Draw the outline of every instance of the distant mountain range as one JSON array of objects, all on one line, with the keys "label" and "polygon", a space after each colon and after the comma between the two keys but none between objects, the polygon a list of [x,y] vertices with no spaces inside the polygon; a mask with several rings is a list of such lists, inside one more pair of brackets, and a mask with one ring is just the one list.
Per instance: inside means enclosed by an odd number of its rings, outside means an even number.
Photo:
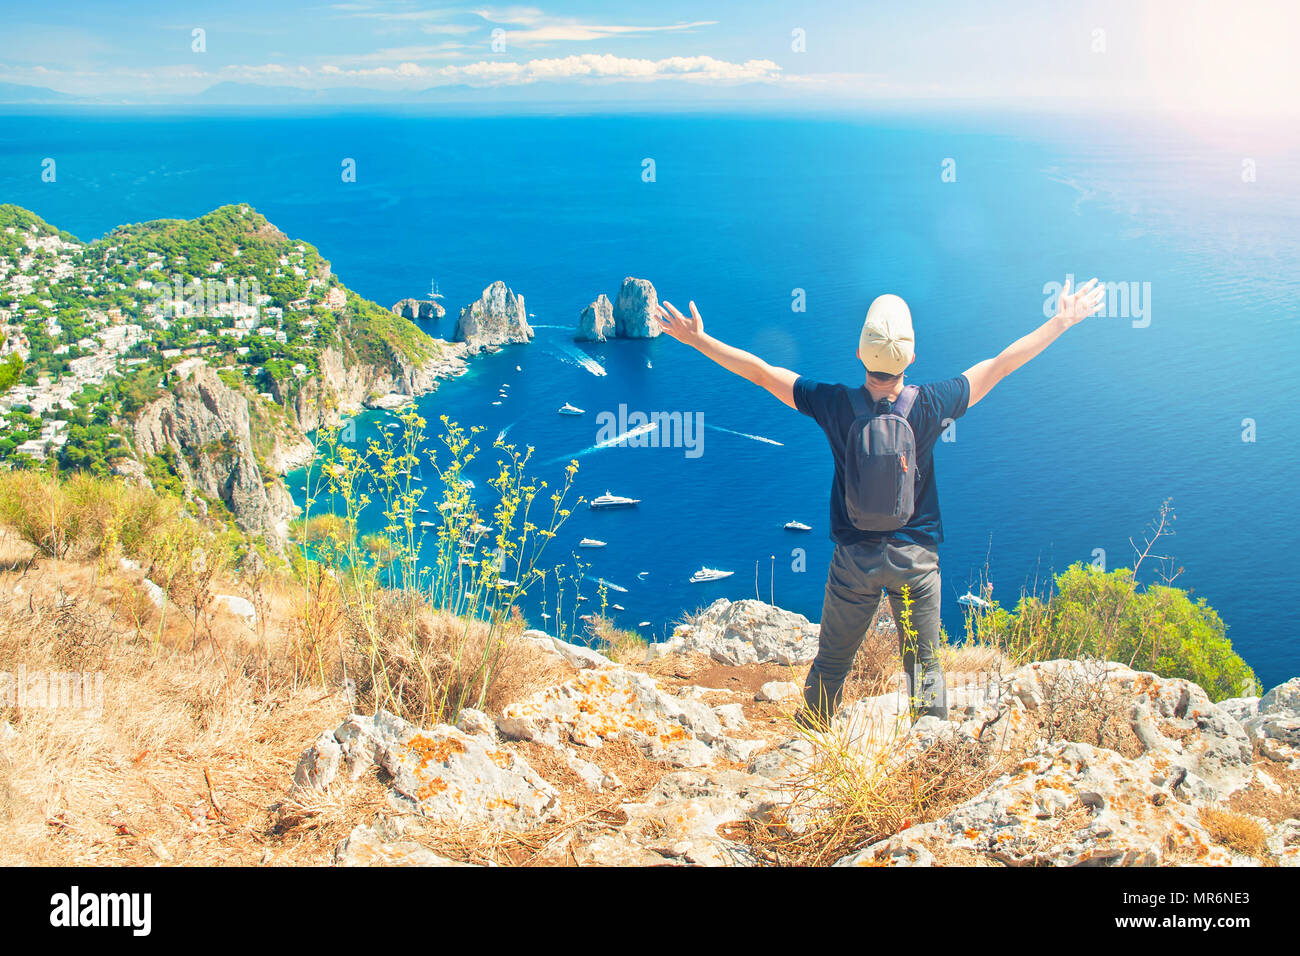
[{"label": "distant mountain range", "polygon": [[[739,105],[794,101],[802,94],[783,85],[749,83],[704,87],[688,81],[662,81],[644,84],[644,94],[630,96],[627,82],[598,83],[577,81],[479,87],[456,83],[406,91],[347,86],[312,89],[303,87],[222,81],[196,93],[119,96],[69,94],[42,87],[0,82],[0,105],[102,106],[291,107],[416,106],[480,108],[497,104],[514,107],[599,104],[625,109],[668,105],[677,108],[703,108],[716,105]],[[761,95],[754,95],[761,85]]]}]

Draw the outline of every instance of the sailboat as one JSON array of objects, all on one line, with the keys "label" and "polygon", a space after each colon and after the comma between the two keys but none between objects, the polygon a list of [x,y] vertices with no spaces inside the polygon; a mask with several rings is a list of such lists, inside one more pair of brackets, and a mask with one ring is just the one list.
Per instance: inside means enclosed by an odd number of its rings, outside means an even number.
[{"label": "sailboat", "polygon": [[429,299],[436,300],[443,298],[443,296],[439,290],[439,286],[435,278],[431,280],[431,287],[429,295]]}]

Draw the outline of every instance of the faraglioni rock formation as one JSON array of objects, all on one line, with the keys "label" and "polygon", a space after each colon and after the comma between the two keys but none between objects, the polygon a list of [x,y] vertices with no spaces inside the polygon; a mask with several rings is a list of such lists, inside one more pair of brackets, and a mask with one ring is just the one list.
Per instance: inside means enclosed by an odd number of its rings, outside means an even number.
[{"label": "faraglioni rock formation", "polygon": [[507,344],[527,344],[535,334],[528,323],[523,296],[510,290],[503,281],[498,280],[486,288],[479,299],[462,309],[457,322],[454,338],[456,342],[464,342],[471,352]]},{"label": "faraglioni rock formation", "polygon": [[616,334],[611,301],[602,292],[581,314],[574,341],[592,341],[601,342],[606,341],[607,337]]},{"label": "faraglioni rock formation", "polygon": [[404,298],[391,306],[391,312],[409,320],[432,320],[442,318],[445,314],[445,309],[438,301],[428,300],[418,300],[414,298]]},{"label": "faraglioni rock formation", "polygon": [[630,338],[653,338],[661,334],[662,329],[657,316],[658,297],[655,288],[648,280],[631,277],[626,277],[613,307],[616,336]]}]

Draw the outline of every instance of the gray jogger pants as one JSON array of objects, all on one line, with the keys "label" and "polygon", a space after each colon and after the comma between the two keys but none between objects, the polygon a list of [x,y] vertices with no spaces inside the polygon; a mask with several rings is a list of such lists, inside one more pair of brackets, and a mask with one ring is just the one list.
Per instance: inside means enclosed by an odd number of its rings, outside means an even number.
[{"label": "gray jogger pants", "polygon": [[[888,595],[898,633],[909,697],[914,703],[915,715],[947,717],[946,688],[939,658],[941,585],[937,551],[919,544],[887,542],[880,544],[836,545],[828,574],[820,628],[819,649],[805,683],[805,701],[809,710],[821,720],[833,715],[840,702],[842,687],[854,658],[877,609],[883,589]],[[907,585],[912,603],[910,620],[917,636],[910,641],[904,631],[902,588]]]}]

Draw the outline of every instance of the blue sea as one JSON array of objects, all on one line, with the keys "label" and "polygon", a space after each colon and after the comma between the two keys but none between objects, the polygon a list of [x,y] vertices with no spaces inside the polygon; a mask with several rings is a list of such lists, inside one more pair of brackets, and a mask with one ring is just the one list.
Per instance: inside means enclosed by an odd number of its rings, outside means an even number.
[{"label": "blue sea", "polygon": [[[947,630],[962,633],[960,596],[986,571],[1005,605],[1078,560],[1127,566],[1165,498],[1176,510],[1175,534],[1158,542],[1184,586],[1219,610],[1233,642],[1268,687],[1300,672],[1294,629],[1297,443],[1300,151],[1278,131],[1143,118],[921,113],[844,116],[675,115],[442,117],[408,114],[65,113],[0,116],[0,201],[17,203],[87,240],[123,222],[199,215],[225,203],[249,202],[290,235],[315,243],[347,285],[386,305],[439,284],[450,313],[428,331],[450,338],[457,311],[498,278],[526,297],[537,340],[484,358],[419,404],[432,429],[441,415],[478,426],[485,451],[498,433],[533,452],[537,476],[556,482],[569,456],[581,461],[575,492],[590,498],[607,491],[642,499],[635,510],[575,511],[545,563],[564,562],[584,535],[608,541],[608,548],[580,553],[595,575],[620,585],[618,622],[662,637],[678,617],[717,598],[763,597],[818,620],[831,545],[826,534],[831,457],[817,425],[667,337],[575,347],[571,333],[580,311],[602,291],[613,299],[625,275],[647,277],[675,305],[696,301],[710,333],[815,379],[859,382],[855,339],[868,302],[888,290],[911,303],[918,339],[913,381],[952,377],[1044,321],[1045,286],[1068,275],[1123,284],[1132,296],[1127,314],[1093,317],[997,388],[935,452],[946,539],[941,551]],[[598,441],[596,414],[628,411],[702,413],[706,428],[698,458],[679,448],[589,448]],[[736,573],[716,583],[687,583],[702,564]],[[486,454],[468,471],[482,495],[493,470]],[[41,182],[43,158],[57,159],[57,182]],[[800,537],[781,527],[793,518],[814,526]],[[357,182],[341,181],[343,159],[355,159]],[[588,410],[581,418],[555,414],[564,401]],[[365,415],[363,435],[386,417]]]}]

